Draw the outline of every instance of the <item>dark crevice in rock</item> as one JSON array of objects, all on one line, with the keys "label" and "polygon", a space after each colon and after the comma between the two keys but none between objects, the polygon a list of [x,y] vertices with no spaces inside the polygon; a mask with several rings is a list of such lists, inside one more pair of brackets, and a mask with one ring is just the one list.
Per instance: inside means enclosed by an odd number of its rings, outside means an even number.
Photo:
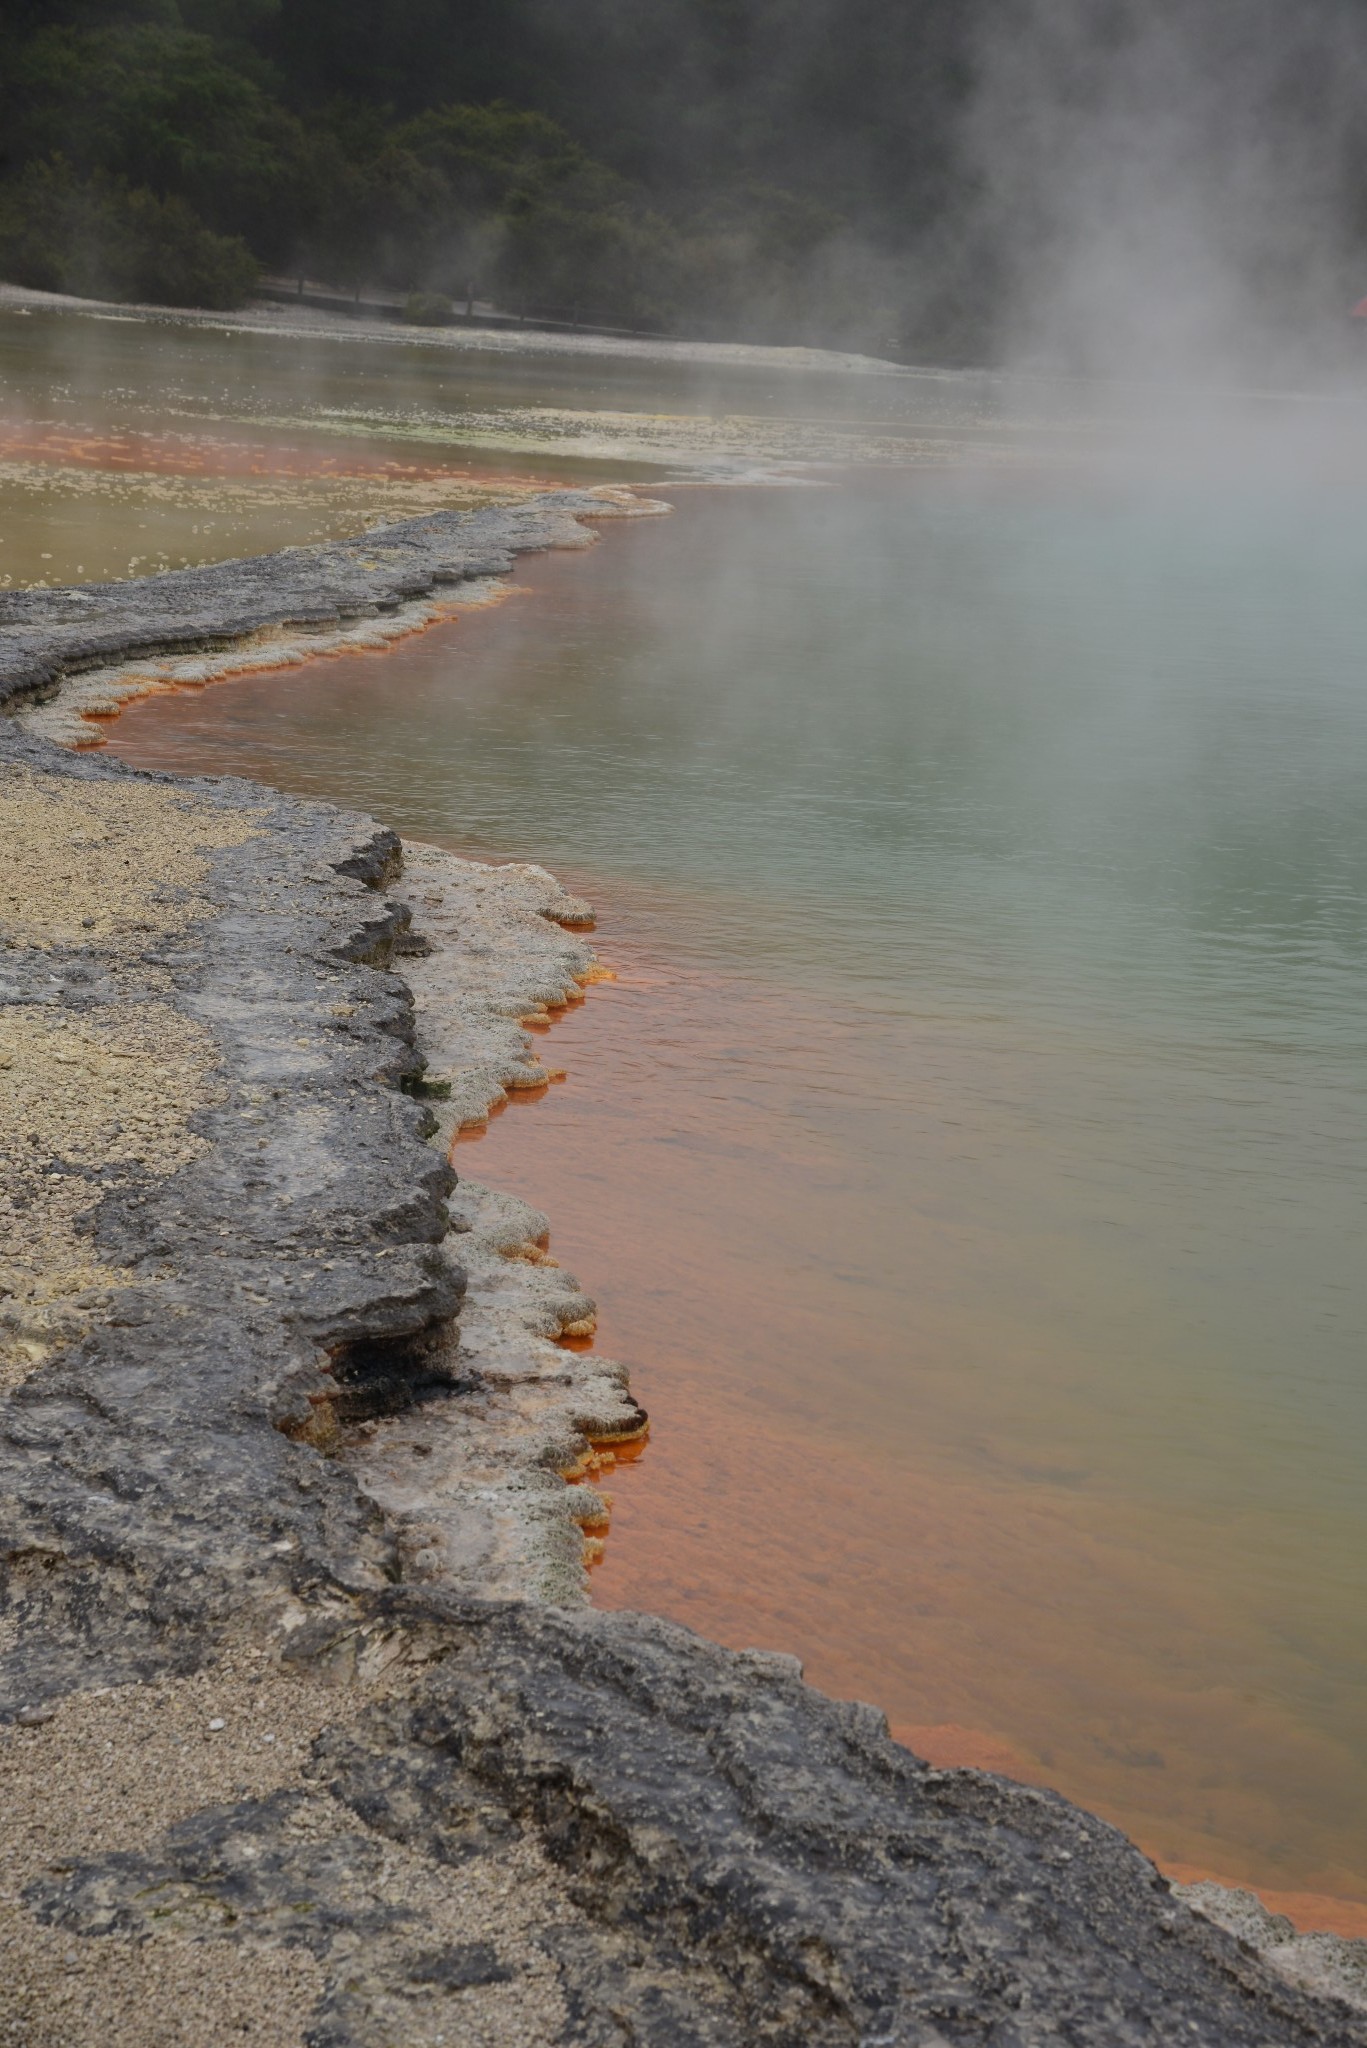
[{"label": "dark crevice in rock", "polygon": [[330,1353],[331,1370],[339,1385],[333,1407],[339,1424],[352,1424],[401,1413],[424,1401],[450,1395],[461,1384],[460,1375],[449,1361],[449,1348],[445,1344],[445,1326],[439,1324],[407,1338],[357,1340]]}]

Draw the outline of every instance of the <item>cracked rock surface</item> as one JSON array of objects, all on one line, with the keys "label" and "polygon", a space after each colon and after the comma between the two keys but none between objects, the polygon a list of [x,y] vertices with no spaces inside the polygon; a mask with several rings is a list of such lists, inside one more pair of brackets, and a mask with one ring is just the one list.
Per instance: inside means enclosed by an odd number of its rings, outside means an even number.
[{"label": "cracked rock surface", "polygon": [[1121,1835],[1057,1798],[973,1771],[932,1771],[889,1740],[880,1714],[812,1693],[791,1659],[722,1650],[664,1621],[585,1608],[582,1527],[594,1525],[591,1447],[641,1426],[621,1369],[555,1340],[592,1322],[593,1304],[544,1254],[545,1218],[450,1173],[438,1126],[473,1118],[532,1068],[530,1032],[592,974],[576,908],[539,869],[493,870],[412,848],[370,820],[237,782],[177,782],[57,748],[0,725],[0,799],[12,885],[0,898],[0,1076],[9,1121],[0,1160],[10,1230],[0,1274],[10,1370],[0,1390],[0,2035],[3,2048],[203,2047],[240,2034],[278,2048],[574,2043],[610,2048],[1061,2043],[1073,2048],[1367,2048],[1367,2020],[1278,1976],[1253,1939],[1198,1918]]},{"label": "cracked rock surface", "polygon": [[128,1948],[183,1940],[276,1960],[302,1950],[317,1994],[303,2038],[317,2044],[514,2040],[732,2048],[732,2044],[1082,2044],[1089,2048],[1196,2041],[1236,2048],[1363,2042],[1349,2010],[1306,1998],[1231,1937],[1187,1911],[1122,1836],[1055,1797],[974,1772],[931,1770],[889,1740],[880,1714],[811,1693],[791,1659],[723,1651],[664,1621],[389,1592],[298,1629],[284,1659],[309,1682],[328,1672],[347,1692],[286,1785],[196,1807],[133,1848],[52,1861],[23,1886],[22,1906],[48,1934]]}]

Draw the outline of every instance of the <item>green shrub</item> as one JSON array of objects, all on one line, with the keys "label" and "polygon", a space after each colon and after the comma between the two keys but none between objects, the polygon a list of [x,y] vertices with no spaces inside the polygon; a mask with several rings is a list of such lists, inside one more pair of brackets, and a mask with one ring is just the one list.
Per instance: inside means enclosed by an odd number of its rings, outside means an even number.
[{"label": "green shrub", "polygon": [[[175,5],[126,6],[105,0],[77,10],[40,0],[38,14],[84,14],[97,19],[84,24],[50,23],[0,57],[0,126],[7,163],[17,166],[61,156],[81,180],[103,173],[135,189],[183,198],[202,222],[218,232],[243,234],[271,261],[286,258],[297,223],[301,163],[308,147],[299,122],[272,98],[261,77],[248,75],[241,52],[175,25]],[[162,14],[163,20],[98,20],[98,16],[132,12]]]},{"label": "green shrub", "polygon": [[404,319],[411,324],[439,326],[449,323],[454,315],[453,301],[443,294],[432,292],[418,292],[409,295],[404,304]]},{"label": "green shrub", "polygon": [[538,306],[586,319],[631,325],[667,322],[672,315],[678,263],[678,239],[669,223],[623,197],[620,181],[600,175],[596,166],[545,194],[530,192],[515,195],[501,218],[502,235],[494,268],[494,281],[499,294],[515,307]]},{"label": "green shrub", "polygon": [[0,189],[0,274],[12,282],[89,297],[224,309],[242,304],[256,284],[258,265],[240,238],[210,231],[182,198],[164,198],[100,173],[82,181],[60,157],[29,165],[18,179]]}]

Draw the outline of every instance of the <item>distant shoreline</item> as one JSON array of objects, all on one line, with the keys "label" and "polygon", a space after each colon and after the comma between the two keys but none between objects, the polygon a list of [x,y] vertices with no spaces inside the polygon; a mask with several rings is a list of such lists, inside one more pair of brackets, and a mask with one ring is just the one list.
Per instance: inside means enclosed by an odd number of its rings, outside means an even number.
[{"label": "distant shoreline", "polygon": [[680,341],[534,328],[491,326],[434,327],[379,318],[354,318],[264,299],[237,311],[215,311],[84,299],[0,282],[0,309],[61,312],[127,321],[161,321],[304,338],[374,341],[456,351],[610,357],[647,362],[808,373],[825,371],[874,377],[987,378],[994,373],[906,366],[873,356],[806,347],[699,341]]}]

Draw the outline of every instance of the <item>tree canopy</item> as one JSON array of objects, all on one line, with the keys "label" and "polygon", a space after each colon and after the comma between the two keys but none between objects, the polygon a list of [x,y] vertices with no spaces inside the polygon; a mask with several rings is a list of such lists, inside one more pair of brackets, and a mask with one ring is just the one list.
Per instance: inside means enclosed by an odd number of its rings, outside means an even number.
[{"label": "tree canopy", "polygon": [[253,266],[316,276],[338,285],[493,299],[514,309],[633,327],[892,344],[902,310],[888,290],[889,258],[906,242],[908,219],[933,209],[961,53],[960,9],[942,0],[901,9],[882,0],[851,0],[813,12],[802,0],[444,0],[9,0],[0,30],[0,271],[18,279],[128,295],[156,271],[167,296],[202,299],[211,272],[210,303],[249,289]]},{"label": "tree canopy", "polygon": [[[1245,266],[1290,300],[1316,289],[1296,242],[1367,250],[1367,0],[1310,0],[1289,12],[1275,0],[393,0],[5,0],[0,18],[0,275],[127,295],[157,276],[162,296],[222,304],[247,291],[257,268],[421,295],[432,306],[477,295],[516,311],[632,327],[983,359],[1027,273],[1058,263],[1059,223],[1143,255],[1145,212],[1179,163],[1220,240],[1226,213],[1248,245]],[[1112,216],[1083,219],[1092,191],[1109,190]],[[1272,200],[1294,187],[1302,211],[1284,220]],[[1112,222],[1127,205],[1138,224],[1117,235]]]}]

